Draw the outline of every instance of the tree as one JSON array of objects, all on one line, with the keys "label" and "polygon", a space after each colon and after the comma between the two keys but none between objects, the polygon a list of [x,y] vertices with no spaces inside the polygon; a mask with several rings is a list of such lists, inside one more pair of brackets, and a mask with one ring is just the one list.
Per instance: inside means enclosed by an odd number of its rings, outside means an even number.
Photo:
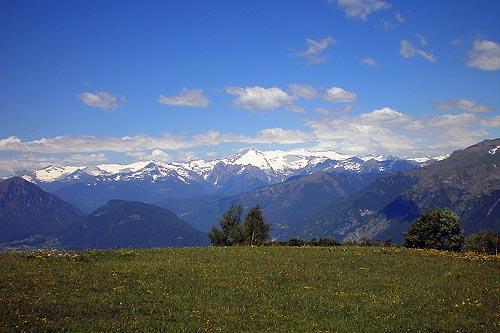
[{"label": "tree", "polygon": [[423,213],[419,218],[418,217],[410,227],[405,236],[405,241],[404,246],[412,248],[429,248],[454,251],[461,251],[464,244],[464,236],[459,224],[459,218],[455,213],[448,209],[442,210],[438,209],[434,209]]},{"label": "tree", "polygon": [[269,239],[270,224],[266,223],[259,205],[256,206],[250,209],[244,220],[243,227],[241,223],[242,206],[238,205],[233,205],[222,217],[219,222],[221,229],[221,231],[214,226],[208,235],[212,245],[228,246],[241,244],[260,245]]},{"label": "tree", "polygon": [[223,245],[228,246],[242,243],[244,239],[243,238],[243,234],[241,226],[241,219],[242,209],[240,205],[233,205],[222,217],[219,222],[221,227],[222,231],[221,231],[214,227],[211,230],[208,235],[211,241],[212,245]]},{"label": "tree", "polygon": [[230,245],[227,238],[224,234],[223,232],[214,227],[213,226],[211,230],[208,234],[208,236],[212,245],[219,246],[225,246]]},{"label": "tree", "polygon": [[250,209],[244,221],[243,226],[243,235],[246,243],[250,245],[261,245],[269,239],[270,228],[270,224],[266,222],[263,216],[262,211],[259,205],[257,205]]},{"label": "tree", "polygon": [[465,240],[465,249],[468,251],[491,254],[497,254],[500,247],[500,234],[494,232],[490,230],[482,230],[468,236]]}]

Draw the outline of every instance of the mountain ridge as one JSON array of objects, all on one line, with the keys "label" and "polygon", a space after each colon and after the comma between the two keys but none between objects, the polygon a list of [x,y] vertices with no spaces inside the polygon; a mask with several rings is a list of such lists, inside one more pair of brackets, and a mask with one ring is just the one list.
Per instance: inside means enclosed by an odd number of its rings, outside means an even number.
[{"label": "mountain ridge", "polygon": [[140,175],[140,171],[150,167],[162,168],[164,173],[175,171],[182,177],[197,176],[206,179],[211,171],[219,164],[238,166],[252,166],[260,169],[288,175],[292,173],[307,171],[315,166],[328,160],[337,162],[352,159],[353,163],[359,164],[373,159],[380,162],[384,161],[405,160],[420,166],[439,160],[446,156],[410,158],[401,158],[393,156],[371,155],[361,156],[342,154],[332,150],[318,151],[310,151],[305,149],[286,151],[277,150],[267,151],[261,151],[252,147],[248,147],[239,152],[222,159],[208,160],[194,160],[183,162],[165,162],[158,160],[139,161],[128,164],[99,164],[93,169],[87,166],[63,166],[53,165],[40,169],[29,171],[20,171],[16,175],[35,183],[45,183],[70,179],[83,172],[90,176],[107,176],[127,174]]},{"label": "mountain ridge", "polygon": [[[316,151],[298,150],[286,152],[282,151],[259,151],[254,148],[248,148],[240,152],[223,159],[209,161],[199,160],[184,162],[136,162],[128,165],[110,164],[97,165],[96,170],[91,170],[86,167],[51,167],[24,174],[23,177],[39,185],[46,190],[75,205],[85,212],[89,212],[111,199],[135,200],[153,203],[166,198],[187,198],[201,195],[216,194],[227,196],[235,195],[268,185],[281,183],[290,177],[311,174],[320,171],[329,171],[352,173],[393,172],[398,170],[418,167],[436,161],[432,159],[426,159],[419,162],[392,157],[374,156],[359,157],[351,155],[340,154],[334,151]],[[40,181],[36,177],[40,174],[44,176]],[[47,175],[53,175],[52,179]]]},{"label": "mountain ridge", "polygon": [[164,247],[199,246],[209,245],[207,235],[194,228],[169,210],[155,205],[138,202],[113,199],[108,202],[83,218],[80,223],[66,232],[61,241],[66,248],[78,249],[99,248],[125,248],[129,247],[140,248]]},{"label": "mountain ridge", "polygon": [[79,209],[64,201],[52,194],[45,192],[37,186],[19,177],[14,177],[9,179],[0,181],[0,242],[7,242],[18,239],[22,239],[34,235],[50,236],[51,235],[59,235],[85,215]]},{"label": "mountain ridge", "polygon": [[500,145],[500,139],[484,141],[452,153],[447,159],[419,169],[401,171],[393,175],[379,179],[344,202],[338,202],[326,208],[310,221],[303,231],[302,235],[321,235],[347,240],[357,239],[362,237],[373,238],[391,238],[396,241],[401,241],[403,233],[412,221],[424,211],[434,208],[450,208],[459,215],[462,227],[467,234],[484,229],[500,230],[500,155],[491,152]]}]

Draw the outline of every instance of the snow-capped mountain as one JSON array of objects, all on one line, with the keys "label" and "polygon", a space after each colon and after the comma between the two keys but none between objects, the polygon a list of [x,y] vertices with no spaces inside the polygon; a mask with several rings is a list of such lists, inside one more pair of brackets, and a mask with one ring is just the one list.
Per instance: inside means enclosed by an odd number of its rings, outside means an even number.
[{"label": "snow-capped mountain", "polygon": [[305,175],[320,171],[339,173],[391,173],[432,163],[436,159],[403,159],[375,155],[358,157],[351,155],[340,154],[334,151],[309,151],[304,149],[288,151],[260,151],[254,148],[248,148],[240,152],[223,159],[211,160],[197,160],[181,162],[144,161],[127,164],[101,164],[93,167],[87,166],[53,166],[19,174],[25,179],[36,184],[70,202],[74,203],[87,210],[98,206],[106,199],[139,200],[153,202],[165,197],[191,197],[197,195],[211,194],[232,195],[252,190],[258,187],[282,182],[291,176]]},{"label": "snow-capped mountain", "polygon": [[99,181],[124,181],[139,180],[157,182],[173,177],[183,182],[188,183],[195,181],[207,181],[215,186],[220,185],[221,179],[216,175],[228,172],[232,175],[243,175],[248,172],[261,173],[270,182],[283,181],[288,177],[300,174],[308,174],[316,171],[334,168],[339,171],[349,171],[362,172],[368,163],[380,165],[381,171],[388,166],[391,170],[397,162],[406,162],[416,166],[422,166],[446,158],[447,155],[436,157],[425,157],[402,159],[395,157],[385,157],[381,155],[371,155],[358,157],[352,155],[340,154],[334,151],[309,151],[304,149],[288,151],[275,150],[271,151],[260,151],[254,148],[249,148],[223,159],[211,160],[197,160],[182,162],[143,161],[126,164],[101,164],[94,167],[80,166],[56,166],[52,165],[42,169],[26,172],[19,174],[25,179],[38,184],[66,181],[80,181],[83,175],[95,178]]}]

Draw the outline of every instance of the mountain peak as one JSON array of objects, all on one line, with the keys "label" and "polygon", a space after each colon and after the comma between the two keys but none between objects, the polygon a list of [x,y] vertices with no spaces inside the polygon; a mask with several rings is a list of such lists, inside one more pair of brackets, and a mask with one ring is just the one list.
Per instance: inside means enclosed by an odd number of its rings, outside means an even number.
[{"label": "mountain peak", "polygon": [[252,146],[249,146],[230,156],[229,158],[235,157],[239,157],[248,154],[262,154],[262,152]]},{"label": "mountain peak", "polygon": [[264,153],[258,150],[253,147],[249,147],[240,152],[229,157],[227,160],[230,164],[241,165],[245,166],[246,165],[250,165],[262,169],[267,170],[272,168]]},{"label": "mountain peak", "polygon": [[35,171],[34,174],[37,180],[44,182],[48,182],[53,181],[73,173],[78,170],[82,170],[86,168],[81,166],[65,166],[51,165],[49,166]]},{"label": "mountain peak", "polygon": [[164,208],[143,202],[119,200],[113,199],[83,218],[80,223],[66,233],[63,241],[68,247],[77,249],[96,248],[123,248],[132,247],[139,248],[162,247],[191,246],[199,246],[206,245],[208,240],[205,234],[195,229],[171,211]]},{"label": "mountain peak", "polygon": [[6,186],[13,185],[19,185],[28,184],[32,185],[33,184],[23,178],[18,176],[14,176],[3,180],[0,182]]},{"label": "mountain peak", "polygon": [[20,239],[37,234],[43,235],[47,233],[56,234],[61,232],[74,223],[83,215],[77,208],[63,201],[57,197],[44,191],[36,185],[27,181],[20,177],[13,177],[0,182],[0,242]]}]

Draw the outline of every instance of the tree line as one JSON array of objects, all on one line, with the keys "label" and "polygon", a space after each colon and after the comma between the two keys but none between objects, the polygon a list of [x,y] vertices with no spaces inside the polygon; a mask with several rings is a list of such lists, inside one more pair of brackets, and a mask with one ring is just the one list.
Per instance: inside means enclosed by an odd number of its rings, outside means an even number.
[{"label": "tree line", "polygon": [[[459,217],[449,209],[432,209],[421,214],[410,226],[405,234],[403,246],[410,248],[426,248],[450,251],[468,251],[491,254],[497,254],[500,247],[500,234],[489,230],[482,230],[465,238],[459,222]],[[334,239],[326,238],[303,240],[296,238],[292,238],[286,241],[269,241],[271,226],[266,220],[259,205],[250,208],[242,223],[241,219],[243,210],[241,205],[233,205],[222,217],[219,222],[221,229],[213,227],[208,235],[212,245],[219,246],[246,245],[316,246],[356,245],[361,246],[391,246],[391,240],[384,241],[363,239],[341,243]]]}]

